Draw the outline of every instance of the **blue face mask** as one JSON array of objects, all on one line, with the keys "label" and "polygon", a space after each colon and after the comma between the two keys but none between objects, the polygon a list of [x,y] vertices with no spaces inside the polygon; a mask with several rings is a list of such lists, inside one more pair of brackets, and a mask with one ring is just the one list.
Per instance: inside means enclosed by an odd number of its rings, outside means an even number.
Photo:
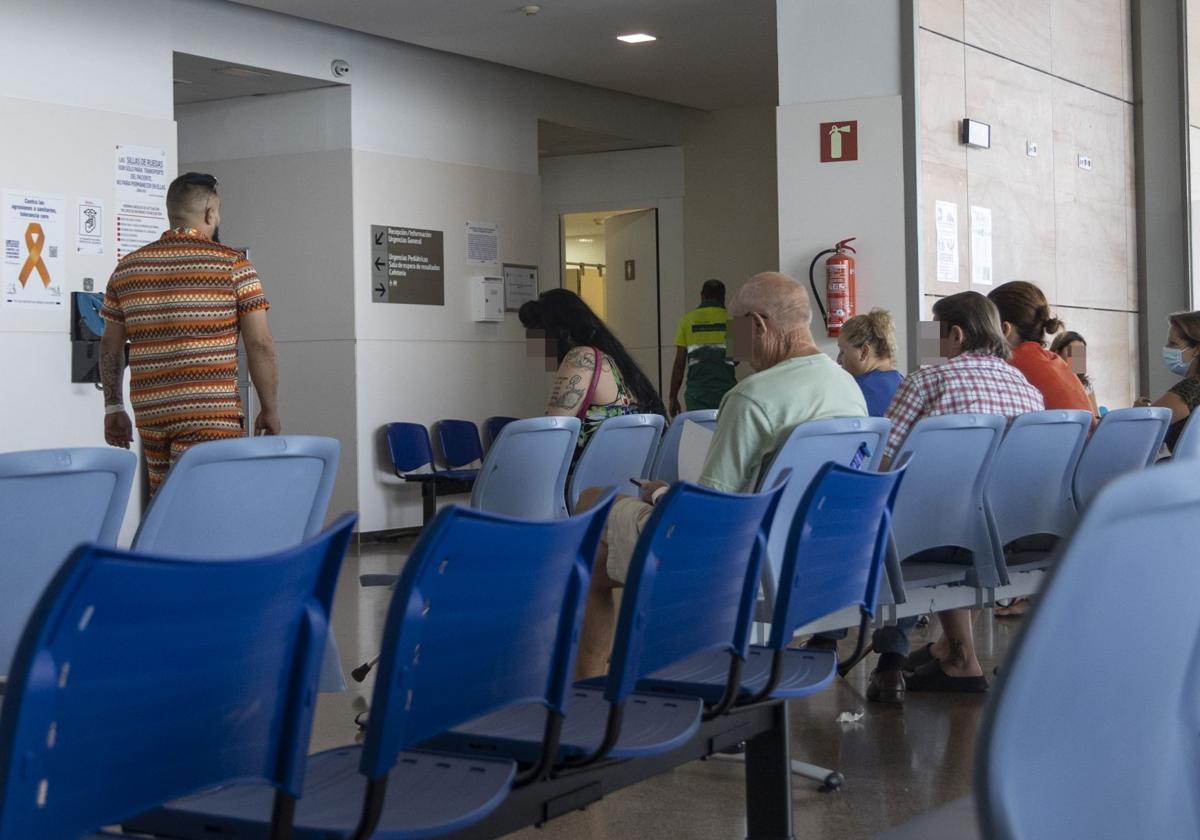
[{"label": "blue face mask", "polygon": [[1183,349],[1165,346],[1162,351],[1163,361],[1171,372],[1181,376],[1186,374],[1191,366],[1192,363],[1183,361]]}]

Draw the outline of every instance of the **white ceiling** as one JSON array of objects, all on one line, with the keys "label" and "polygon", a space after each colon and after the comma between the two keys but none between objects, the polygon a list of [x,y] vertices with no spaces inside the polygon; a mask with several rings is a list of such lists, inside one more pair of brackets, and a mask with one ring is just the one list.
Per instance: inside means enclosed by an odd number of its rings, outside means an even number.
[{"label": "white ceiling", "polygon": [[338,85],[341,83],[283,73],[177,52],[173,56],[174,96],[176,105],[250,96],[259,96],[307,90]]},{"label": "white ceiling", "polygon": [[[777,100],[776,0],[539,0],[542,11],[533,17],[521,13],[522,0],[232,0],[239,3],[606,88],[707,110],[751,104],[774,104]],[[616,35],[643,31],[659,37],[653,44],[629,45],[616,41]]]}]

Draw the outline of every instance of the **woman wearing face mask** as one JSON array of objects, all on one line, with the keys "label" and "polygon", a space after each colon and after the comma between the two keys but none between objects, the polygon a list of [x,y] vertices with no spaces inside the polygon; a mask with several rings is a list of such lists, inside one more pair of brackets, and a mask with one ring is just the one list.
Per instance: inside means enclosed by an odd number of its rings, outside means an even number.
[{"label": "woman wearing face mask", "polygon": [[1167,343],[1162,352],[1164,362],[1171,372],[1184,377],[1155,402],[1151,403],[1146,399],[1139,400],[1137,405],[1151,405],[1169,408],[1172,413],[1172,420],[1165,439],[1166,446],[1172,450],[1187,420],[1200,404],[1200,311],[1173,314],[1168,317],[1169,327]]},{"label": "woman wearing face mask", "polygon": [[866,400],[869,416],[883,416],[903,378],[902,374],[895,370],[896,342],[892,318],[886,310],[876,308],[866,314],[853,316],[844,323],[837,341],[839,350],[837,361],[857,382]]}]

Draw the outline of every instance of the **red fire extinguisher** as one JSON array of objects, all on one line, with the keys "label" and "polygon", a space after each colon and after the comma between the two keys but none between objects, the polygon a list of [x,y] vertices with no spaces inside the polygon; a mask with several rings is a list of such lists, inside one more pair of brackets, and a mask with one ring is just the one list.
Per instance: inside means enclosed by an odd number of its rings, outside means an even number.
[{"label": "red fire extinguisher", "polygon": [[[825,250],[817,254],[810,265],[809,276],[813,294],[825,322],[829,337],[838,337],[843,324],[854,315],[856,298],[855,286],[856,282],[855,259],[845,252],[856,253],[855,249],[847,244],[857,237],[852,237],[838,242],[834,248]],[[814,272],[817,262],[828,253],[833,255],[825,262],[826,280],[826,305],[822,305],[822,301],[815,282]]]}]

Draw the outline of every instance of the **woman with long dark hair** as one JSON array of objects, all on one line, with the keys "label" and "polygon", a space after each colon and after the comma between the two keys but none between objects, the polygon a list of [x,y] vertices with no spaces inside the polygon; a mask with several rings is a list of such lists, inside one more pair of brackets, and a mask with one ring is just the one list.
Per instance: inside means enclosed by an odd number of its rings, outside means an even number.
[{"label": "woman with long dark hair", "polygon": [[665,410],[660,396],[648,378],[613,333],[579,296],[564,289],[551,289],[521,307],[519,317],[532,339],[544,340],[547,358],[557,358],[558,368],[547,403],[546,415],[577,416],[583,423],[577,451],[581,451],[595,429],[607,418],[636,413],[653,413],[665,416]]}]

